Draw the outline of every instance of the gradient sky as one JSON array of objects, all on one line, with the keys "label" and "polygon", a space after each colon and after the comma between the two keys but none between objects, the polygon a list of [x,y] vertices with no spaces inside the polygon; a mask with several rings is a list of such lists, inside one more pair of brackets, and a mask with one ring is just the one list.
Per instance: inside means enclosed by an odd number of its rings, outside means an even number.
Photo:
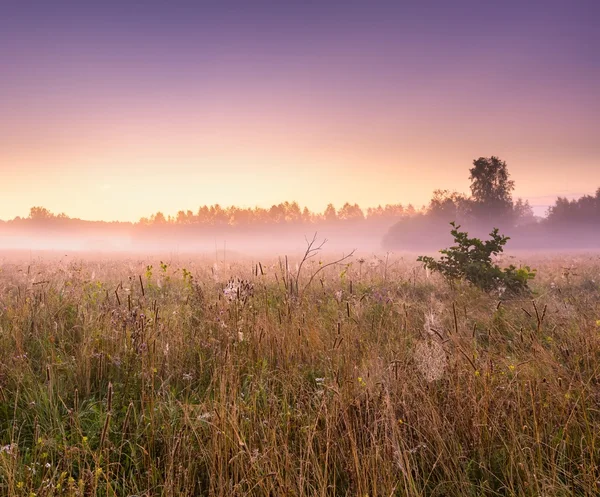
[{"label": "gradient sky", "polygon": [[468,191],[468,170],[474,157],[496,155],[507,161],[517,192],[535,205],[549,204],[556,195],[578,196],[600,187],[600,1],[432,1],[406,2],[246,1],[242,2],[92,1],[0,2],[0,219],[24,216],[34,204],[85,219],[134,220],[160,210],[168,214],[206,204],[266,206],[290,199],[321,211],[329,201],[340,207],[346,200],[364,207],[387,203],[425,204],[436,187]]}]

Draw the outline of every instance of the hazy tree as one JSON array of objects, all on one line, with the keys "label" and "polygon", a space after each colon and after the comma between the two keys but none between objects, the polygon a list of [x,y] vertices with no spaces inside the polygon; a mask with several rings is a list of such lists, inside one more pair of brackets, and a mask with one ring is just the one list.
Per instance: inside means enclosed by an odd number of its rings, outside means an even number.
[{"label": "hazy tree", "polygon": [[500,160],[498,157],[493,156],[488,158],[482,157],[473,161],[473,166],[470,170],[471,188],[474,213],[477,217],[491,218],[508,217],[512,216],[512,192],[514,189],[514,181],[510,180],[506,162]]},{"label": "hazy tree", "polygon": [[158,212],[152,216],[151,217],[151,223],[153,224],[157,224],[161,225],[167,223],[167,220],[162,212]]},{"label": "hazy tree", "polygon": [[267,209],[260,207],[255,207],[253,211],[253,222],[263,224],[267,224],[269,221],[269,212]]},{"label": "hazy tree", "polygon": [[376,206],[378,207],[371,207],[367,208],[367,210],[366,217],[370,219],[379,218],[383,217],[384,213],[383,207],[380,205]]},{"label": "hazy tree", "polygon": [[204,205],[204,206],[199,207],[195,217],[195,222],[205,225],[207,225],[211,223],[211,216],[210,211],[208,206]]},{"label": "hazy tree", "polygon": [[334,206],[330,203],[331,204],[328,204],[324,212],[323,216],[326,222],[327,221],[335,221],[338,219],[336,210]]},{"label": "hazy tree", "polygon": [[459,193],[454,191],[444,190],[438,189],[433,192],[433,196],[428,206],[427,211],[431,216],[448,221],[454,221],[461,220],[466,214],[468,210],[469,202],[465,195]]},{"label": "hazy tree", "polygon": [[558,197],[554,205],[549,208],[547,214],[548,222],[553,223],[580,223],[595,224],[600,223],[600,189],[597,189],[595,196],[589,195],[585,195],[579,198],[570,201],[566,198],[562,197]]},{"label": "hazy tree", "polygon": [[286,216],[285,208],[283,204],[278,204],[272,206],[269,210],[269,218],[271,222],[276,223],[281,223],[285,221],[285,214]]},{"label": "hazy tree", "polygon": [[302,222],[305,223],[311,223],[313,220],[313,213],[306,207],[305,206],[302,212]]},{"label": "hazy tree", "polygon": [[29,218],[33,220],[46,220],[54,218],[54,215],[47,209],[43,207],[32,207],[29,214]]},{"label": "hazy tree", "polygon": [[302,215],[300,208],[296,202],[290,203],[286,201],[284,204],[285,212],[285,221],[287,222],[296,223],[301,221]]},{"label": "hazy tree", "polygon": [[220,225],[227,224],[229,220],[227,213],[218,203],[213,206],[211,206],[209,210],[210,214],[211,224]]},{"label": "hazy tree", "polygon": [[400,204],[386,204],[384,208],[384,216],[392,218],[400,218],[406,213],[403,205],[399,203]]},{"label": "hazy tree", "polygon": [[514,205],[513,209],[515,222],[518,225],[524,225],[531,224],[536,222],[536,218],[534,214],[533,210],[528,200],[524,200],[520,198],[518,198]]},{"label": "hazy tree", "polygon": [[188,217],[185,211],[181,210],[179,211],[178,211],[176,219],[177,224],[187,224],[188,222]]},{"label": "hazy tree", "polygon": [[338,218],[342,220],[364,220],[364,214],[361,208],[356,204],[351,204],[347,202],[343,206],[338,213]]}]

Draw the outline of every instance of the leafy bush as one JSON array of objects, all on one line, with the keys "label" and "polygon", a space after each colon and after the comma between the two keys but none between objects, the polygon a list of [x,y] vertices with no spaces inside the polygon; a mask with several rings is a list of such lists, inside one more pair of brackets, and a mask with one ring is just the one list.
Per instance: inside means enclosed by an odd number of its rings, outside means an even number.
[{"label": "leafy bush", "polygon": [[460,226],[453,222],[451,233],[454,238],[455,245],[447,249],[441,250],[442,256],[439,261],[430,256],[420,256],[417,260],[430,270],[440,273],[451,282],[458,280],[465,280],[485,291],[502,290],[515,294],[529,292],[528,281],[535,277],[535,271],[526,266],[522,268],[517,268],[513,265],[503,269],[493,263],[492,257],[502,252],[504,246],[510,238],[499,234],[497,227],[490,233],[491,239],[486,241],[475,238],[469,238],[467,232],[459,231]]}]

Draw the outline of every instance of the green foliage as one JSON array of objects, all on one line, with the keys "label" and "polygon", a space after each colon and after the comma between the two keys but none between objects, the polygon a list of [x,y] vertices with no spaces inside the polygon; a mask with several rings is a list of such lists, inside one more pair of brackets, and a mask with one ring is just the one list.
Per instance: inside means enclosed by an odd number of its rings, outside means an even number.
[{"label": "green foliage", "polygon": [[439,261],[430,256],[420,256],[417,260],[430,270],[440,273],[450,281],[465,280],[487,292],[503,289],[511,294],[529,292],[528,281],[535,277],[535,272],[527,266],[518,269],[513,265],[503,269],[493,263],[492,257],[502,252],[505,245],[510,238],[499,234],[497,227],[490,233],[491,239],[486,241],[475,238],[469,238],[467,232],[460,231],[460,226],[453,222],[451,233],[454,238],[455,245],[447,249],[441,250],[442,256]]}]

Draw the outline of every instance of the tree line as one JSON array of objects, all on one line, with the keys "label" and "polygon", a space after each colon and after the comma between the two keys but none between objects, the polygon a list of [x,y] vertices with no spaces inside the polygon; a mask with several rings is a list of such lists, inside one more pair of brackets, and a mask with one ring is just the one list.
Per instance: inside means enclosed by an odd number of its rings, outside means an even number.
[{"label": "tree line", "polygon": [[[161,212],[142,218],[136,223],[126,223],[114,222],[105,224],[138,225],[147,227],[173,225],[232,226],[318,224],[325,223],[379,221],[398,224],[391,231],[453,221],[487,229],[493,227],[507,228],[530,225],[541,221],[550,226],[600,224],[600,188],[592,195],[586,195],[572,201],[560,196],[547,211],[545,219],[536,218],[528,201],[520,199],[513,200],[514,183],[511,179],[506,162],[495,156],[475,158],[469,172],[471,195],[441,189],[435,190],[428,205],[416,208],[411,204],[405,205],[398,203],[364,209],[357,204],[346,203],[338,210],[330,203],[323,212],[313,212],[306,207],[301,208],[297,202],[284,202],[268,207],[243,208],[235,206],[223,207],[218,204],[201,206],[197,211],[181,210],[174,216],[166,215]],[[9,222],[33,222],[37,225],[78,223],[92,223],[69,217],[63,213],[56,215],[43,207],[36,206],[31,208],[27,218],[18,217]],[[93,224],[104,224],[101,220]]]},{"label": "tree line", "polygon": [[[418,209],[411,204],[390,204],[364,209],[357,204],[345,203],[341,208],[337,209],[330,203],[323,212],[313,212],[306,207],[301,208],[297,202],[290,202],[286,201],[267,208],[256,207],[252,208],[243,208],[235,206],[222,207],[218,204],[201,206],[197,211],[187,210],[181,210],[174,216],[166,215],[159,211],[148,217],[142,217],[137,223],[123,223],[115,222],[111,224],[135,224],[144,226],[183,225],[230,226],[280,224],[316,224],[325,222],[379,220],[392,220],[407,216],[411,216],[425,209],[425,206]],[[32,207],[27,218],[16,217],[13,221],[34,221],[41,224],[62,221],[80,221],[79,219],[71,218],[64,213],[56,215],[44,207]]]},{"label": "tree line", "polygon": [[522,248],[591,247],[600,242],[600,234],[589,228],[600,224],[600,187],[594,195],[587,195],[571,201],[560,196],[547,210],[545,217],[536,217],[527,199],[513,199],[515,184],[511,179],[506,162],[495,156],[475,158],[469,172],[471,195],[445,190],[436,190],[428,206],[410,218],[404,217],[392,226],[384,237],[383,245],[388,248],[402,248],[406,249],[430,247],[443,242],[447,237],[448,223],[453,222],[479,237],[487,235],[493,228],[498,228],[513,238],[512,247],[518,246]]}]

